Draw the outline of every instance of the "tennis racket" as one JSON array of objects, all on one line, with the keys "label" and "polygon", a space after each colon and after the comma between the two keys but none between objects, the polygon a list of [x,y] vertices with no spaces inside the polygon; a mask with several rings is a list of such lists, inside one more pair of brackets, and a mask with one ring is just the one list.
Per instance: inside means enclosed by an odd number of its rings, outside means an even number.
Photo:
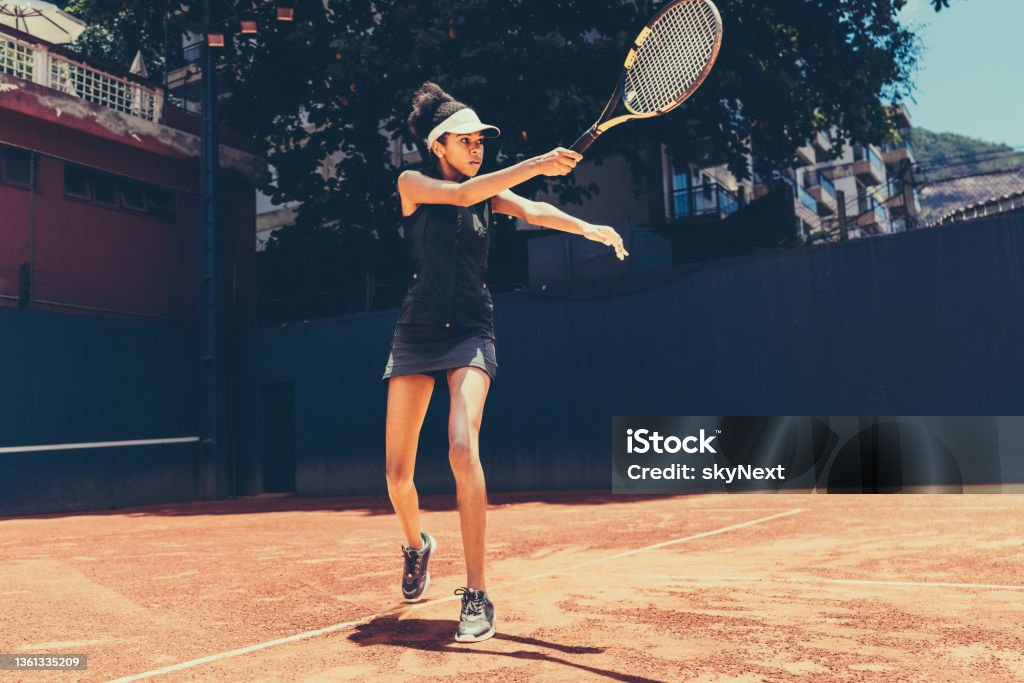
[{"label": "tennis racket", "polygon": [[716,6],[709,0],[676,0],[660,10],[646,25],[635,40],[625,60],[623,73],[600,118],[572,144],[571,149],[581,153],[591,146],[600,135],[615,126],[630,120],[655,117],[669,112],[691,96],[706,78],[718,55],[722,38],[722,21]]}]

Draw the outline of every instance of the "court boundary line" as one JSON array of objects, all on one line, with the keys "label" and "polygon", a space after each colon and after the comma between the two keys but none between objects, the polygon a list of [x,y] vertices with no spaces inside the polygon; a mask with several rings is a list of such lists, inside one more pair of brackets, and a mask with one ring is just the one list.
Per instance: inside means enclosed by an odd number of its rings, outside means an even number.
[{"label": "court boundary line", "polygon": [[[408,605],[402,605],[383,612],[366,616],[359,619],[256,644],[203,657],[145,672],[111,680],[107,683],[126,683],[174,672],[217,661],[289,643],[308,639],[360,625],[397,611],[408,611],[445,603],[460,599],[457,595]],[[712,536],[805,512],[803,508],[796,508],[787,511],[724,527],[646,546],[587,561],[577,563],[559,570],[537,574],[500,584],[504,586],[512,586],[536,579],[567,572],[593,564],[621,558],[652,550]]]},{"label": "court boundary line", "polygon": [[64,444],[47,444],[31,446],[0,447],[0,454],[9,453],[19,453],[64,450],[77,450],[81,449],[115,447],[157,445],[180,443],[192,443],[200,441],[198,436],[185,437],[154,439],[147,439],[100,442],[91,442]]},{"label": "court boundary line", "polygon": [[801,583],[805,584],[826,583],[846,585],[866,585],[895,587],[950,588],[958,588],[988,590],[1011,590],[1024,591],[1024,585],[985,584],[981,583],[936,582],[892,580],[838,579],[811,576],[799,577],[739,576],[705,576],[654,574],[646,573],[641,574],[632,573],[628,575],[671,580],[716,583],[742,582],[749,583],[765,582],[770,583]]}]

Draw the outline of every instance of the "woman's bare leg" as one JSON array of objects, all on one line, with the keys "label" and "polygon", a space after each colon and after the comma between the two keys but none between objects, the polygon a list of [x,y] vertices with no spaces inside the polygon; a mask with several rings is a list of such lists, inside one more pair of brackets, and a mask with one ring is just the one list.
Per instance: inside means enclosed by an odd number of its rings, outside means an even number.
[{"label": "woman's bare leg", "polygon": [[422,545],[418,497],[413,480],[417,448],[420,432],[433,390],[434,378],[424,374],[415,374],[389,378],[386,423],[386,476],[389,495],[408,545],[418,550]]},{"label": "woman's bare leg", "polygon": [[464,367],[448,370],[448,380],[451,399],[451,407],[449,419],[449,457],[457,488],[457,496],[467,572],[467,587],[475,589],[485,589],[485,545],[487,500],[485,482],[479,454],[479,437],[484,406],[491,379],[486,372],[474,367]]}]

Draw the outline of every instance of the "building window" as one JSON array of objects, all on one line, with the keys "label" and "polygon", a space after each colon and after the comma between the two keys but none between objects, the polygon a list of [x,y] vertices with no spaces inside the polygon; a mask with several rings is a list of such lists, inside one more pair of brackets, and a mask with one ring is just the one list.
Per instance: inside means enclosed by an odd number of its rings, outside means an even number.
[{"label": "building window", "polygon": [[117,186],[113,177],[106,174],[99,173],[95,173],[91,179],[92,189],[92,197],[93,201],[110,206],[117,206],[118,200]]},{"label": "building window", "polygon": [[139,212],[147,212],[147,206],[145,187],[141,183],[128,181],[122,184],[121,189],[122,204],[124,208]]},{"label": "building window", "polygon": [[116,175],[68,162],[65,165],[64,180],[64,191],[66,196],[89,201],[105,206],[135,213],[142,213],[164,220],[177,220],[176,194],[173,190]]},{"label": "building window", "polygon": [[7,147],[0,147],[0,177],[4,182],[27,187],[30,183],[30,177],[31,151]]},{"label": "building window", "polygon": [[673,175],[673,218],[677,218],[690,215],[692,203],[690,199],[690,172],[687,170]]},{"label": "building window", "polygon": [[83,199],[91,199],[87,176],[87,172],[85,168],[71,164],[65,164],[64,187],[65,195]]},{"label": "building window", "polygon": [[155,186],[149,186],[147,189],[147,203],[149,213],[159,218],[170,220],[176,219],[176,196],[173,191]]}]

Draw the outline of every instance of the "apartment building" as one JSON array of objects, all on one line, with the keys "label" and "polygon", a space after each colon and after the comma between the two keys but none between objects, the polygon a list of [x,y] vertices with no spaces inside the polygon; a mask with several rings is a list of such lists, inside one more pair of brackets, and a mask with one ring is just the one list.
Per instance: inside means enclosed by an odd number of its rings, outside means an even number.
[{"label": "apartment building", "polygon": [[919,197],[913,186],[910,170],[915,162],[910,136],[912,124],[909,114],[902,104],[891,109],[898,138],[881,146],[855,143],[845,146],[843,154],[835,159],[828,159],[834,145],[829,131],[820,131],[797,150],[797,157],[804,164],[794,169],[791,175],[784,178],[791,185],[803,235],[808,238],[817,231],[844,232],[849,239],[898,232],[915,227],[920,209]]}]

